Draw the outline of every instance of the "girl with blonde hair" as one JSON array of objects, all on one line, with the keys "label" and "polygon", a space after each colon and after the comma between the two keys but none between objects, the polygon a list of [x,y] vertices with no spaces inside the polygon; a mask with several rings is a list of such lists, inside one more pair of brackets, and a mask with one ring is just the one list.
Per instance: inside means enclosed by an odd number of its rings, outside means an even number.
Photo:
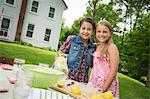
[{"label": "girl with blonde hair", "polygon": [[118,97],[119,99],[119,86],[117,72],[118,72],[119,58],[119,52],[117,46],[113,43],[112,38],[112,28],[111,24],[107,21],[105,20],[103,20],[99,22],[96,27],[96,37],[98,41],[97,47],[95,52],[93,54],[93,66],[90,77],[89,81],[93,83],[95,85],[101,88],[101,92],[104,92],[110,90],[113,94],[114,97]]}]

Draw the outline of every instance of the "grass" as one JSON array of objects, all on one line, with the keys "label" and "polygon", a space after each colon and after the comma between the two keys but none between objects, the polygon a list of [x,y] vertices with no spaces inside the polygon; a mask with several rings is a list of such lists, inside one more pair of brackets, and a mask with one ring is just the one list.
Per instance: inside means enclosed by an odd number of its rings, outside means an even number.
[{"label": "grass", "polygon": [[120,99],[150,99],[150,89],[146,87],[145,86],[144,84],[138,81],[127,76],[120,73],[119,74],[119,79],[120,93]]},{"label": "grass", "polygon": [[27,46],[25,46],[17,44],[12,43],[0,42],[0,56],[6,56],[14,58],[18,58],[25,59],[26,63],[35,64],[43,63],[46,64],[52,65],[52,64],[54,61],[54,57],[56,54],[56,52],[54,52],[47,50],[40,49]]},{"label": "grass", "polygon": [[[12,43],[0,42],[0,56],[6,56],[16,58],[21,58],[26,60],[26,63],[35,64],[41,63],[45,63],[51,65],[53,64],[55,55],[56,55],[56,52],[54,52],[46,50],[30,47]],[[124,75],[120,73],[119,73],[120,95],[120,99],[150,99],[150,89],[145,87],[146,86],[142,83],[136,80]]]}]

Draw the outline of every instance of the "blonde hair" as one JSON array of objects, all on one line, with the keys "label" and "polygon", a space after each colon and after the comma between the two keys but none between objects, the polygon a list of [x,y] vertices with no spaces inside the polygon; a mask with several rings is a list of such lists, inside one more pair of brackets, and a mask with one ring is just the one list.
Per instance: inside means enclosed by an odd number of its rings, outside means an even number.
[{"label": "blonde hair", "polygon": [[[107,40],[109,41],[106,41],[105,45],[102,46],[100,52],[100,57],[101,57],[106,54],[106,55],[110,54],[108,52],[108,47],[113,41],[112,40],[112,36]],[[98,22],[96,26],[96,27],[101,24],[102,25],[103,25],[109,28],[110,32],[113,33],[112,30],[113,32],[111,24],[106,20],[102,20]]]}]

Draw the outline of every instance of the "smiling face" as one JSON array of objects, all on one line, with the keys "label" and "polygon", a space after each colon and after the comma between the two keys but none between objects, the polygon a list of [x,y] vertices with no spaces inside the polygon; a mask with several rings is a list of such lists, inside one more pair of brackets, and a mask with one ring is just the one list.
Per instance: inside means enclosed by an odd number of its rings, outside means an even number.
[{"label": "smiling face", "polygon": [[84,21],[80,27],[80,35],[85,43],[86,42],[87,42],[92,35],[93,31],[93,25],[91,23]]},{"label": "smiling face", "polygon": [[96,37],[100,43],[105,43],[106,42],[111,38],[112,34],[109,28],[106,26],[102,24],[99,24],[96,28]]}]

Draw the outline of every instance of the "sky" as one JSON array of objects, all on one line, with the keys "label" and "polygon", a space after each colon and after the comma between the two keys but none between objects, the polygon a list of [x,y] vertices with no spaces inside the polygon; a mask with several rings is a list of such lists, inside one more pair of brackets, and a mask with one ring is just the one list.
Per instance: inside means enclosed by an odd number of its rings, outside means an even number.
[{"label": "sky", "polygon": [[63,16],[64,19],[65,17],[65,26],[68,26],[69,27],[73,24],[74,20],[78,19],[79,17],[83,16],[84,12],[85,14],[87,4],[88,2],[88,0],[64,0],[66,4],[68,7],[68,9],[64,11]]}]

